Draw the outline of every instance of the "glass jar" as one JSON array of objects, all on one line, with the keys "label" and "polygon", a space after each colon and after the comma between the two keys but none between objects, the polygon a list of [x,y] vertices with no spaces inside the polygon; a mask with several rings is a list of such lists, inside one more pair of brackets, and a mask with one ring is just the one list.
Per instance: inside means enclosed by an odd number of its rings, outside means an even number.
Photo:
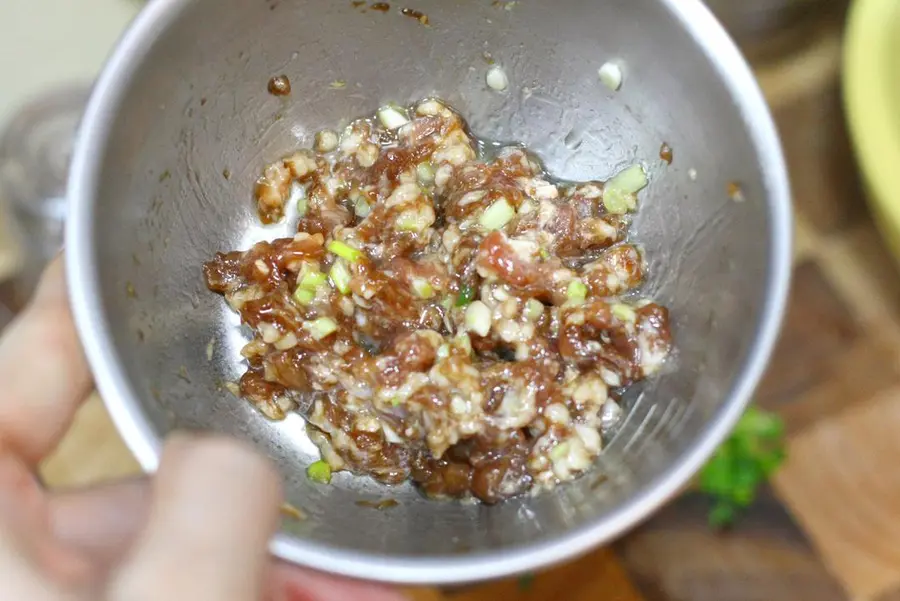
[{"label": "glass jar", "polygon": [[67,205],[65,197],[68,171],[77,128],[89,94],[88,86],[78,85],[55,89],[38,97],[14,114],[7,128],[0,137],[0,199],[4,213],[3,225],[6,230],[0,255],[0,264],[5,263],[12,274],[13,303],[20,306],[29,298],[45,266],[62,248]]}]

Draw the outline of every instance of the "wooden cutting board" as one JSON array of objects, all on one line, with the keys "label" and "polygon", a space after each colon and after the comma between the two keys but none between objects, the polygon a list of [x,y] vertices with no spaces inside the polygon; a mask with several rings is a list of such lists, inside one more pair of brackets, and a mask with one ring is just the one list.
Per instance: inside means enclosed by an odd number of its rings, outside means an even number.
[{"label": "wooden cutting board", "polygon": [[[835,600],[900,601],[900,478],[893,469],[900,457],[900,278],[869,220],[844,130],[838,86],[840,44],[839,25],[816,33],[809,44],[786,60],[757,70],[780,126],[794,184],[798,216],[794,287],[784,331],[770,369],[757,395],[760,404],[783,414],[790,433],[788,462],[740,525],[728,534],[715,534],[706,527],[707,500],[691,494],[681,497],[614,545],[536,576],[451,591],[410,590],[416,600],[486,601],[490,600],[723,601]],[[55,455],[43,465],[42,474],[51,486],[79,486],[138,472],[138,467],[116,433],[98,398],[94,397],[83,408],[74,427]]]}]

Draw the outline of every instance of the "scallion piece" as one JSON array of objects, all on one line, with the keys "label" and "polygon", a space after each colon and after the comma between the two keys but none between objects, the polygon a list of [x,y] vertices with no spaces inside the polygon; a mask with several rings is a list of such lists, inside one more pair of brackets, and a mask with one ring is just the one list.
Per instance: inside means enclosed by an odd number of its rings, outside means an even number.
[{"label": "scallion piece", "polygon": [[496,201],[486,209],[480,216],[479,221],[480,225],[488,230],[496,230],[505,226],[515,215],[515,210],[505,198],[501,198],[500,200]]},{"label": "scallion piece", "polygon": [[636,206],[636,198],[634,194],[630,194],[614,188],[605,188],[603,195],[603,205],[610,214],[619,215],[623,215],[633,210]]},{"label": "scallion piece", "polygon": [[428,162],[424,162],[417,165],[417,179],[420,184],[430,184],[434,181],[435,175],[434,167]]},{"label": "scallion piece", "polygon": [[464,307],[470,304],[474,300],[476,292],[474,287],[470,285],[463,285],[460,289],[459,293],[457,296],[455,304],[458,307]]},{"label": "scallion piece", "polygon": [[294,301],[303,306],[308,305],[314,300],[316,295],[314,291],[303,288],[298,286],[293,295]]},{"label": "scallion piece", "polygon": [[409,120],[402,110],[396,107],[388,105],[379,109],[377,113],[379,120],[386,129],[391,130],[401,127],[409,122]]},{"label": "scallion piece", "polygon": [[574,279],[569,284],[567,288],[567,296],[568,300],[577,303],[582,303],[586,299],[588,290],[586,285],[579,279]]},{"label": "scallion piece", "polygon": [[563,442],[558,444],[550,450],[549,454],[552,460],[557,461],[561,459],[566,456],[569,452],[570,448],[570,444],[567,442]]},{"label": "scallion piece", "polygon": [[422,299],[431,299],[434,295],[434,290],[431,284],[425,278],[414,278],[411,283],[412,289],[416,296]]},{"label": "scallion piece", "polygon": [[332,319],[327,317],[323,317],[310,321],[304,322],[303,327],[315,340],[321,340],[335,332],[338,328],[337,323]]},{"label": "scallion piece", "polygon": [[300,282],[299,287],[307,290],[314,291],[325,284],[327,280],[327,276],[323,273],[319,271],[310,271],[303,276]]},{"label": "scallion piece", "polygon": [[334,287],[343,294],[348,294],[350,291],[350,283],[352,278],[352,274],[344,261],[340,259],[337,259],[332,266],[329,272],[329,276]]},{"label": "scallion piece", "polygon": [[363,252],[341,241],[333,240],[327,244],[327,250],[340,257],[352,263],[358,262],[363,256]]},{"label": "scallion piece", "polygon": [[642,166],[634,165],[622,171],[606,182],[603,192],[603,201],[607,211],[613,214],[623,214],[635,209],[637,201],[636,194],[648,185],[648,180]]},{"label": "scallion piece", "polygon": [[637,193],[648,185],[648,179],[642,165],[632,165],[619,173],[606,183],[606,187],[611,186],[627,193]]},{"label": "scallion piece", "polygon": [[321,484],[329,484],[332,476],[332,471],[330,466],[325,460],[318,460],[307,467],[307,476],[309,480]]}]

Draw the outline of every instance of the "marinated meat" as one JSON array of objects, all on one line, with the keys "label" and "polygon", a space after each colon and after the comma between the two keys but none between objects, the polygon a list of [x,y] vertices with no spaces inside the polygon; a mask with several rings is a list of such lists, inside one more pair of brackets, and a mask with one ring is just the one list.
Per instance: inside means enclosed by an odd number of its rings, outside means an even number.
[{"label": "marinated meat", "polygon": [[236,390],[273,420],[299,408],[307,419],[310,433],[332,470],[347,470],[393,484],[412,478],[428,496],[474,497],[488,504],[572,479],[589,468],[602,449],[601,426],[608,426],[612,391],[657,373],[672,346],[667,309],[649,300],[621,296],[639,286],[647,271],[641,249],[627,242],[628,213],[635,208],[637,191],[647,182],[636,167],[607,182],[563,183],[549,179],[536,159],[520,146],[508,146],[486,159],[460,116],[439,100],[428,99],[411,108],[384,107],[375,118],[356,120],[340,134],[326,130],[316,136],[316,150],[302,150],[267,167],[255,186],[260,219],[268,223],[284,219],[288,199],[298,198],[297,235],[214,256],[203,268],[209,290],[220,293],[256,335],[242,350],[248,366]]}]

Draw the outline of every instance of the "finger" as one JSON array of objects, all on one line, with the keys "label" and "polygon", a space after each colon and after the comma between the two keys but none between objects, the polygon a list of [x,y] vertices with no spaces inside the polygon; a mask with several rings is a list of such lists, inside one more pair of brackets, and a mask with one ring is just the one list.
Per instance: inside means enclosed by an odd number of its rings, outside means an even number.
[{"label": "finger", "polygon": [[10,325],[0,340],[0,381],[3,385],[0,395],[0,450],[16,453],[30,465],[34,465],[53,449],[70,424],[75,411],[90,390],[90,375],[71,316],[67,298],[63,263],[60,256],[48,266],[32,301],[22,314]]},{"label": "finger", "polygon": [[26,599],[30,601],[61,601],[64,597],[62,591],[45,577],[39,570],[36,565],[28,561],[4,527],[0,527],[0,579],[3,583],[3,597],[9,599]]},{"label": "finger", "polygon": [[[150,507],[150,481],[146,477],[105,485],[86,490],[57,494],[51,501],[51,528],[59,541],[89,558],[101,574],[105,573],[120,560],[145,524]],[[266,601],[331,601],[337,599],[358,599],[364,601],[406,601],[400,593],[388,587],[333,577],[273,560],[265,583]]]},{"label": "finger", "polygon": [[224,438],[189,439],[179,438],[167,444],[154,484],[153,503],[145,530],[138,539],[132,554],[116,578],[114,598],[160,601],[175,599],[190,599],[194,601],[255,601],[261,594],[263,577],[268,561],[267,544],[277,525],[281,495],[280,479],[269,461],[241,444]]},{"label": "finger", "polygon": [[72,590],[82,587],[88,580],[90,565],[77,555],[57,545],[47,526],[47,500],[30,470],[16,458],[10,455],[0,456],[0,580],[5,596],[12,599],[55,598],[60,588]]},{"label": "finger", "polygon": [[340,578],[278,562],[273,567],[267,584],[268,594],[265,601],[326,601],[341,600],[378,601],[407,601],[406,597],[398,591],[385,586]]},{"label": "finger", "polygon": [[150,480],[142,477],[72,492],[57,493],[51,498],[49,506],[49,523],[51,532],[56,541],[88,558],[97,574],[105,574],[120,561],[146,523],[149,513],[152,490]]}]

